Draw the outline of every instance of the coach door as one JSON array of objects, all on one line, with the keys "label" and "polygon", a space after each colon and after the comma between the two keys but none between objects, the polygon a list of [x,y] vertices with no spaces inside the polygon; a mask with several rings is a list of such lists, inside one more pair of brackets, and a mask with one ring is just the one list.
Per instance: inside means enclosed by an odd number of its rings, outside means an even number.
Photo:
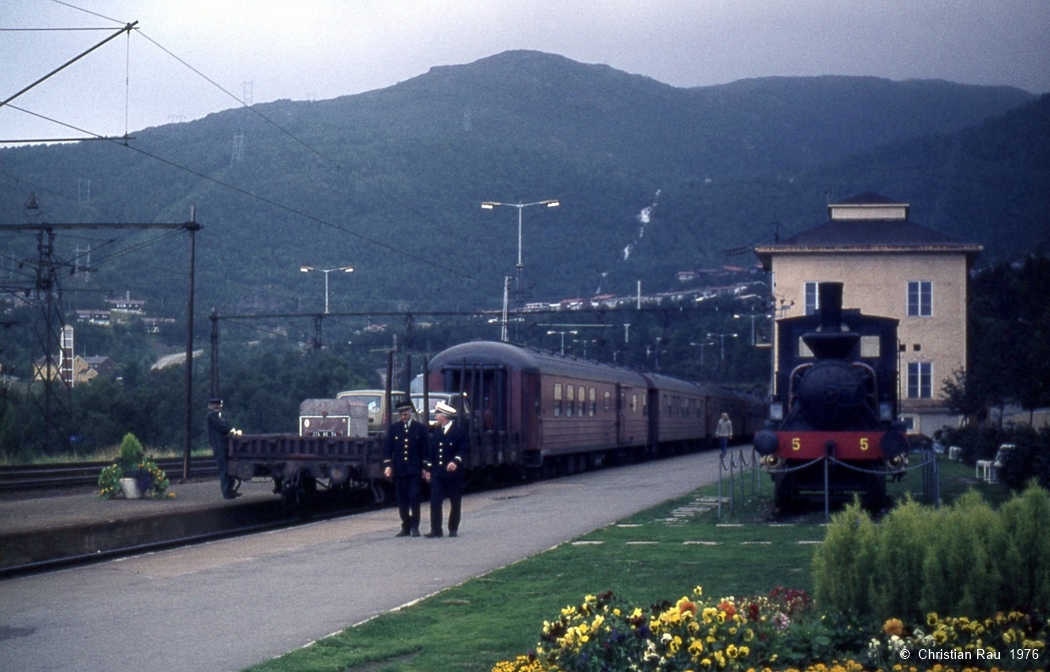
[{"label": "coach door", "polygon": [[624,445],[627,441],[626,412],[628,396],[632,388],[617,383],[616,406],[616,436],[618,445]]}]

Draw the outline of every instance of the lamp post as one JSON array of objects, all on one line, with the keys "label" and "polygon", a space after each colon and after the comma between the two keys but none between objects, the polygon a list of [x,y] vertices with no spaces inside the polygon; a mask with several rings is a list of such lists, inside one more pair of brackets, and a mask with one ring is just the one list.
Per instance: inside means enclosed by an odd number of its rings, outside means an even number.
[{"label": "lamp post", "polygon": [[736,333],[708,333],[707,338],[720,338],[720,359],[724,360],[724,342],[727,337],[735,338],[739,335]]},{"label": "lamp post", "polygon": [[324,273],[325,283],[325,295],[324,314],[329,314],[329,273],[339,271],[349,273],[353,272],[353,267],[347,266],[328,269],[320,269],[309,266],[303,265],[300,269],[301,272],[306,273],[313,271],[319,271]]},{"label": "lamp post", "polygon": [[481,202],[481,209],[491,210],[501,206],[517,208],[518,214],[518,247],[516,268],[517,272],[516,283],[516,307],[519,314],[519,318],[516,322],[516,340],[520,341],[520,315],[523,306],[522,279],[523,262],[522,257],[522,212],[524,208],[534,206],[545,206],[549,208],[558,207],[561,203],[554,199],[525,203],[509,203],[490,201]]},{"label": "lamp post", "polygon": [[699,347],[701,352],[701,366],[705,365],[704,364],[704,348],[709,346],[714,345],[714,342],[704,342],[700,343],[694,342],[690,342],[690,346]]},{"label": "lamp post", "polygon": [[560,354],[563,355],[565,354],[565,336],[567,333],[575,336],[578,332],[574,330],[571,331],[547,331],[547,335],[553,335],[558,334],[561,338]]}]

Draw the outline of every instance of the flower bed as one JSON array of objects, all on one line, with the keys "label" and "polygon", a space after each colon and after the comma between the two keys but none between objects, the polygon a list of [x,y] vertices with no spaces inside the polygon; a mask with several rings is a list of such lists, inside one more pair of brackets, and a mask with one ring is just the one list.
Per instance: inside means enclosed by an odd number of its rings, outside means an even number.
[{"label": "flower bed", "polygon": [[945,618],[930,613],[926,622],[927,629],[906,627],[898,618],[886,621],[879,636],[873,636],[873,629],[841,617],[818,613],[806,592],[778,588],[765,597],[704,599],[699,586],[688,597],[651,606],[648,610],[622,603],[609,592],[586,597],[581,604],[563,608],[557,620],[544,623],[536,651],[495,665],[492,672],[657,672],[778,670],[862,672],[868,670],[897,670],[901,672],[983,670],[1032,670],[1045,668],[1047,621],[1037,615],[1012,612],[985,619]]}]

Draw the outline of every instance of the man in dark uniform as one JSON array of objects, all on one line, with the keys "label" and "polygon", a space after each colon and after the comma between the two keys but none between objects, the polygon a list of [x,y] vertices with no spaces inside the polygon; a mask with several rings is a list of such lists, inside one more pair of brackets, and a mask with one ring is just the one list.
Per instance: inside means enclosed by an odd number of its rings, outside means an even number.
[{"label": "man in dark uniform", "polygon": [[413,419],[414,406],[407,400],[398,407],[400,420],[389,427],[384,446],[384,476],[394,481],[401,523],[401,530],[396,536],[401,537],[408,536],[419,537],[419,530],[423,465],[427,457],[429,446],[427,427]]},{"label": "man in dark uniform", "polygon": [[456,410],[443,402],[439,402],[436,407],[435,427],[431,437],[430,448],[430,458],[426,466],[424,477],[430,484],[431,498],[431,531],[424,536],[429,538],[442,537],[442,505],[445,498],[450,499],[450,511],[448,525],[450,537],[457,537],[461,514],[461,503],[464,484],[465,465],[469,454],[469,438],[465,429],[455,420]]},{"label": "man in dark uniform", "polygon": [[223,405],[222,398],[213,397],[209,400],[207,420],[209,443],[218,466],[220,486],[222,494],[225,499],[233,499],[241,495],[237,491],[238,481],[229,475],[228,468],[227,438],[230,433],[235,431],[228,420],[222,415]]}]

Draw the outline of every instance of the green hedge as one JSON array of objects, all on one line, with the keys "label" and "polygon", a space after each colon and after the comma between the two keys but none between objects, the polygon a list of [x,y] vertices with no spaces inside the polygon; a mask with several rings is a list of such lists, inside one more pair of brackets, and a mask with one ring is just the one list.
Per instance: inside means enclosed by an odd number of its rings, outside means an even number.
[{"label": "green hedge", "polygon": [[1050,525],[1050,494],[1034,482],[996,511],[972,490],[951,506],[933,510],[909,499],[876,524],[857,502],[833,517],[825,539],[814,558],[814,595],[823,609],[836,609],[844,613],[886,619],[894,617],[918,620],[930,612],[958,614],[994,613],[1011,609],[1042,610],[1050,601]]}]

